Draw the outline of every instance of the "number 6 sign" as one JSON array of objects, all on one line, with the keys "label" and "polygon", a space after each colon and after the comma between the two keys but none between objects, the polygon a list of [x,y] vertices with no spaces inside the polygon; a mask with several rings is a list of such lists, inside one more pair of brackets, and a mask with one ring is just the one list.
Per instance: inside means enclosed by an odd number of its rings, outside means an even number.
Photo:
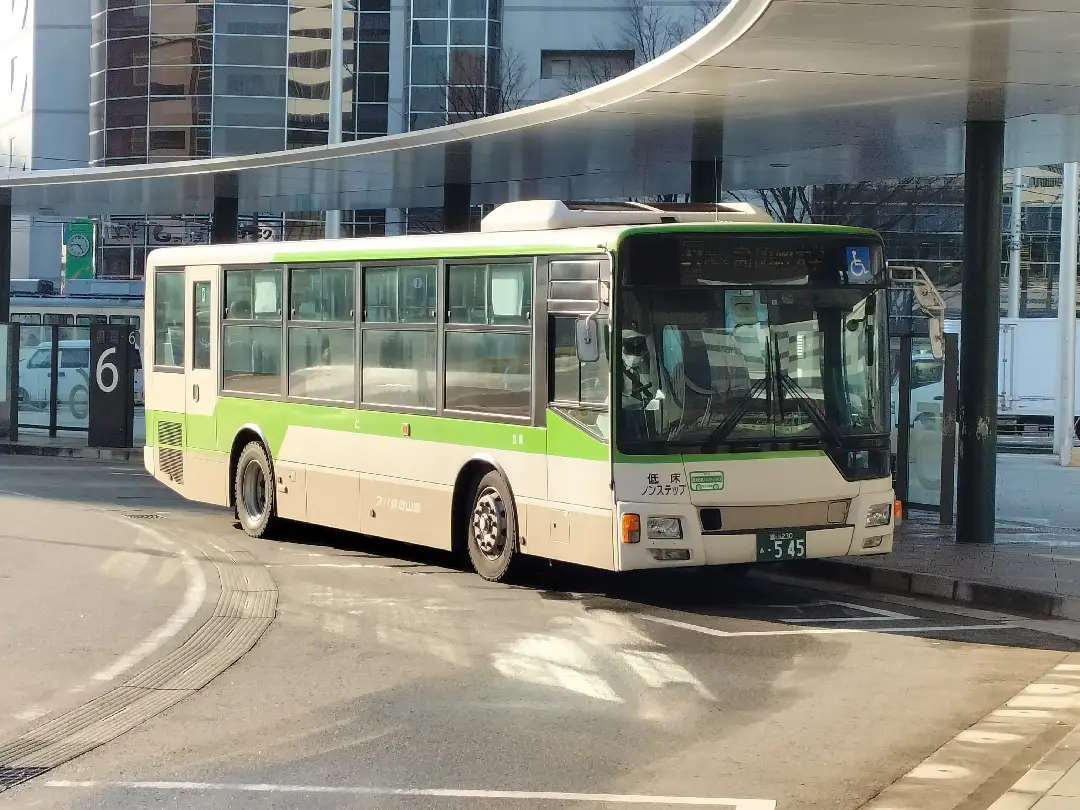
[{"label": "number 6 sign", "polygon": [[90,447],[132,447],[134,421],[134,388],[137,348],[133,330],[128,325],[112,324],[93,324],[90,331],[90,362],[87,370],[89,394],[89,413],[88,436]]},{"label": "number 6 sign", "polygon": [[[115,355],[117,351],[117,347],[112,347],[105,350],[98,359],[96,366],[95,377],[98,388],[104,393],[108,394],[113,392],[116,388],[119,382],[119,373],[115,364],[107,361],[109,357]],[[110,376],[110,381],[106,384],[104,376],[107,371]]]}]

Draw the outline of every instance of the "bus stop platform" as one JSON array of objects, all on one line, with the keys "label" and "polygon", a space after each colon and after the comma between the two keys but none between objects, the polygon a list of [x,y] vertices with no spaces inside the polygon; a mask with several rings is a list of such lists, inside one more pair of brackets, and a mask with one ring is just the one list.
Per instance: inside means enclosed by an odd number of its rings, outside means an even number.
[{"label": "bus stop platform", "polygon": [[50,438],[47,433],[37,434],[22,429],[17,443],[0,438],[0,455],[13,455],[110,461],[141,461],[144,452],[141,445],[131,448],[110,448],[88,447],[85,434],[66,435]]},{"label": "bus stop platform", "polygon": [[785,574],[843,581],[882,590],[943,599],[1036,616],[1080,620],[1080,503],[1074,494],[1080,490],[1080,469],[1059,467],[1051,456],[1000,455],[997,488],[998,519],[993,544],[958,543],[954,527],[940,525],[937,513],[913,513],[897,529],[892,553],[880,556],[818,560],[786,565]]}]

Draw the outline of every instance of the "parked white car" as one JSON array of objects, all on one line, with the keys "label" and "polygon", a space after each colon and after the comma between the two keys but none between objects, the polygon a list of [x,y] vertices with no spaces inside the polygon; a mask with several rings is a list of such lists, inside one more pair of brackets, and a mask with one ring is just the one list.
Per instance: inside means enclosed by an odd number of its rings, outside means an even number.
[{"label": "parked white car", "polygon": [[[86,419],[89,411],[90,361],[90,341],[86,339],[58,341],[59,356],[57,366],[57,400],[59,408],[67,408],[75,419]],[[44,341],[20,360],[18,393],[20,403],[36,407],[48,407],[50,391],[51,344]],[[136,363],[134,376],[135,402],[138,406],[143,403],[143,374],[140,347],[136,346]]]}]

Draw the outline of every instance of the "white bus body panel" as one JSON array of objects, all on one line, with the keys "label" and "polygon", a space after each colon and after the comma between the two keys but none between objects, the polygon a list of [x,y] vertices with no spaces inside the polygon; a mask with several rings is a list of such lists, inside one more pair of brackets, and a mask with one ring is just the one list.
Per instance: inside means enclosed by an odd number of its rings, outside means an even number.
[{"label": "white bus body panel", "polygon": [[[622,514],[639,514],[641,523],[641,540],[635,544],[625,544],[617,537],[618,570],[691,565],[756,562],[757,532],[773,529],[806,529],[806,558],[886,553],[892,550],[894,525],[865,528],[868,507],[894,502],[890,478],[856,482],[845,481],[829,458],[823,455],[659,464],[614,464],[617,503],[615,524],[620,527]],[[647,535],[647,517],[679,517],[684,538],[676,540],[650,540]],[[724,521],[719,533],[704,533],[699,509],[718,506]],[[655,561],[649,548],[690,549],[691,560],[680,563]],[[705,473],[713,476],[722,475],[722,490],[694,491],[691,487],[692,475]],[[838,502],[848,502],[841,521],[829,522],[829,506]],[[869,537],[882,537],[880,545],[863,550],[863,540]],[[679,495],[666,494],[675,481]]]}]

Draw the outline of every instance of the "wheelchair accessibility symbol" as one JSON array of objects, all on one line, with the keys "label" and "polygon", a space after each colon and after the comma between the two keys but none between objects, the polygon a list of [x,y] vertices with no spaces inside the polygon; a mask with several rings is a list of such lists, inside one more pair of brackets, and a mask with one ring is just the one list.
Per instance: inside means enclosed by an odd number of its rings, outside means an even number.
[{"label": "wheelchair accessibility symbol", "polygon": [[865,283],[870,281],[870,247],[852,247],[846,249],[847,267],[847,279],[849,283]]}]

